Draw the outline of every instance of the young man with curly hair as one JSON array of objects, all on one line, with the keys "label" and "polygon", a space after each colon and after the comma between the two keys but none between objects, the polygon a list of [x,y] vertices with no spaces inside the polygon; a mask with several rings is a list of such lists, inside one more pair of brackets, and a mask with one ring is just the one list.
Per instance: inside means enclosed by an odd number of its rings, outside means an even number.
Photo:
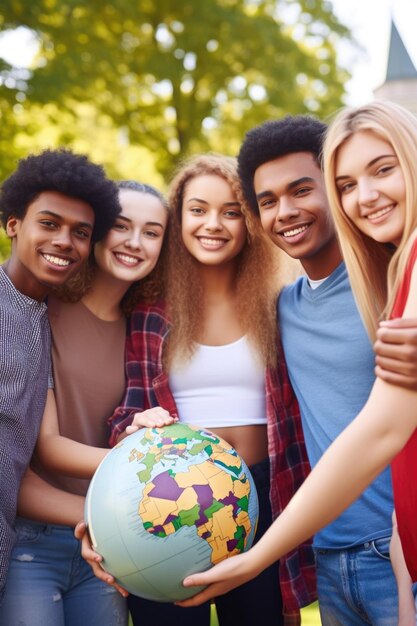
[{"label": "young man with curly hair", "polygon": [[[283,119],[267,122],[251,130],[242,144],[238,159],[243,190],[253,213],[259,217],[264,230],[272,242],[294,259],[299,259],[306,274],[282,291],[278,304],[278,318],[290,378],[300,406],[304,433],[310,464],[314,466],[331,443],[358,413],[367,400],[374,378],[374,353],[355,304],[330,214],[321,167],[320,158],[326,125],[310,116],[288,116]],[[389,544],[392,531],[391,516],[393,508],[390,473],[388,468],[372,484],[343,514],[316,535],[314,541],[317,566],[318,592],[322,623],[326,626],[348,624],[372,624],[385,625],[397,623],[397,590],[389,556]],[[389,378],[393,373],[379,369],[378,373]],[[404,377],[403,384],[407,386],[415,383]]]},{"label": "young man with curly hair", "polygon": [[89,253],[91,242],[100,239],[111,227],[120,209],[115,185],[106,177],[103,169],[82,156],[67,150],[47,150],[38,155],[32,155],[20,161],[16,170],[2,185],[0,193],[0,222],[11,239],[11,256],[0,268],[0,499],[0,599],[5,582],[9,559],[14,539],[13,527],[20,482],[32,455],[47,397],[48,388],[52,386],[50,367],[50,336],[45,299],[52,288],[60,286],[79,270]]}]

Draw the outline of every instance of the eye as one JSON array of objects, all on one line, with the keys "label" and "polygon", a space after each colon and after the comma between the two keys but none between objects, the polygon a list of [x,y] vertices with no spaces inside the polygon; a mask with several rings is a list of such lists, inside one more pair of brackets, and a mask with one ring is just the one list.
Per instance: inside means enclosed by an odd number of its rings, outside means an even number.
[{"label": "eye", "polygon": [[125,231],[127,230],[127,226],[123,223],[116,222],[113,227],[113,229],[120,231]]},{"label": "eye", "polygon": [[269,208],[275,205],[276,204],[276,200],[272,198],[265,198],[267,199],[263,199],[260,203],[258,203],[259,208]]},{"label": "eye", "polygon": [[394,169],[394,165],[386,165],[382,166],[377,170],[376,175],[382,175],[388,174]]},{"label": "eye", "polygon": [[41,225],[46,227],[47,228],[56,228],[57,226],[57,224],[53,221],[44,219],[39,222]]},{"label": "eye", "polygon": [[296,190],[294,194],[295,197],[302,197],[309,194],[312,190],[312,187],[301,187]]},{"label": "eye", "polygon": [[191,207],[190,210],[191,213],[195,215],[200,215],[204,214],[204,209],[200,207]]},{"label": "eye", "polygon": [[242,213],[239,211],[230,209],[224,212],[224,216],[228,218],[232,218],[233,219],[243,217]]},{"label": "eye", "polygon": [[153,238],[159,238],[161,235],[161,233],[151,230],[145,230],[147,231],[143,231],[143,233],[146,237]]},{"label": "eye", "polygon": [[351,181],[349,181],[342,184],[338,185],[338,190],[341,195],[349,193],[354,187],[356,185]]},{"label": "eye", "polygon": [[82,239],[84,239],[89,240],[91,236],[91,233],[88,231],[82,229],[76,231],[76,236]]}]

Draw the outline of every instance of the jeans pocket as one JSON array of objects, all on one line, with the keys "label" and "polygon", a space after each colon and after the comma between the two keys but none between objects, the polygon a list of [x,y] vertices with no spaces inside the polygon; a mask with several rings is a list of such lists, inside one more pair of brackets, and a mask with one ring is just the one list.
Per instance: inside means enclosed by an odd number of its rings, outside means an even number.
[{"label": "jeans pocket", "polygon": [[16,545],[23,545],[32,544],[36,543],[43,534],[46,526],[39,524],[34,524],[17,521],[15,526],[16,534]]},{"label": "jeans pocket", "polygon": [[390,544],[391,537],[386,537],[378,539],[372,541],[371,544],[373,552],[380,558],[387,561],[390,561],[390,556],[389,552]]}]

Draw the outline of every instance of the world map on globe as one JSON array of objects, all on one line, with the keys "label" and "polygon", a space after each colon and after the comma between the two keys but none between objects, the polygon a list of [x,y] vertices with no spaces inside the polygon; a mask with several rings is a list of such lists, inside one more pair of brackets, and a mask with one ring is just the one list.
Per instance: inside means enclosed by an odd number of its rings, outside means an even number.
[{"label": "world map on globe", "polygon": [[233,448],[225,441],[208,431],[178,423],[165,428],[143,429],[128,437],[109,453],[98,469],[91,483],[86,502],[86,514],[93,543],[104,559],[104,566],[128,591],[149,599],[172,602],[196,593],[196,589],[184,589],[182,579],[188,574],[207,569],[223,559],[248,549],[252,543],[256,529],[258,510],[256,490],[248,468]]}]

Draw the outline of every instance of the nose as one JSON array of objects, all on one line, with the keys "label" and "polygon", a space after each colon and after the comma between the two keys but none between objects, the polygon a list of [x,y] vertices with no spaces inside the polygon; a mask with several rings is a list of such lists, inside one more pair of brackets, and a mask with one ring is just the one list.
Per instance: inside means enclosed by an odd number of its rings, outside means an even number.
[{"label": "nose", "polygon": [[358,199],[359,203],[363,205],[367,205],[371,204],[377,200],[379,195],[377,190],[369,179],[365,179],[358,180]]},{"label": "nose", "polygon": [[74,246],[70,229],[63,227],[56,231],[53,240],[53,245],[63,250],[73,250]]},{"label": "nose", "polygon": [[141,233],[139,229],[135,229],[130,232],[129,236],[125,242],[125,244],[128,248],[137,250],[141,248]]},{"label": "nose", "polygon": [[206,230],[214,231],[217,230],[221,230],[222,226],[220,219],[219,213],[216,211],[209,211],[206,215],[206,221],[205,226]]},{"label": "nose", "polygon": [[283,196],[277,204],[276,217],[276,221],[281,222],[285,222],[291,218],[298,216],[300,212],[292,198]]}]

